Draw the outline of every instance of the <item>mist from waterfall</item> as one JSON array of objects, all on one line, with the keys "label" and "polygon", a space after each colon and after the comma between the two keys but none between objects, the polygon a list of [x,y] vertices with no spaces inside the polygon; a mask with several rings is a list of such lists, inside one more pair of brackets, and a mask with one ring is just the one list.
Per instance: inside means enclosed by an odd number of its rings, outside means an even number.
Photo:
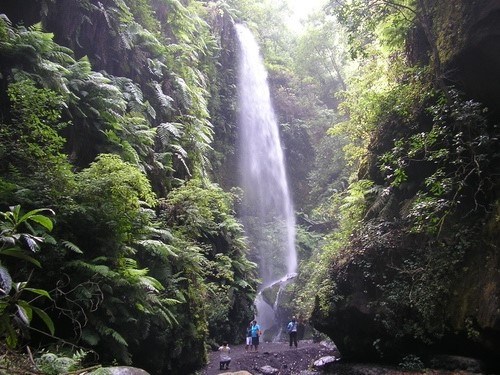
[{"label": "mist from waterfall", "polygon": [[[238,78],[240,162],[239,166],[242,190],[244,191],[242,220],[252,248],[257,251],[259,267],[259,275],[263,282],[261,289],[296,272],[297,260],[295,245],[295,217],[287,180],[284,159],[277,122],[271,102],[266,70],[261,57],[258,44],[249,29],[238,23],[235,27],[239,42],[239,74]],[[265,309],[261,302],[257,302],[258,310]],[[261,319],[261,325],[272,324]]]}]

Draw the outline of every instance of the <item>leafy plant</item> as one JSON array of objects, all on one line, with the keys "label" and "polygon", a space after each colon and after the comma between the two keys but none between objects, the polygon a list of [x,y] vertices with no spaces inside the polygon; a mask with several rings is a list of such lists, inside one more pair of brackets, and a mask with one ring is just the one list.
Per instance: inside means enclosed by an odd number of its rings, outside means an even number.
[{"label": "leafy plant", "polygon": [[[409,171],[419,166],[424,177],[419,183],[415,198],[407,212],[407,217],[413,221],[415,231],[425,231],[436,234],[440,232],[446,219],[459,209],[468,210],[469,214],[482,209],[484,199],[491,187],[486,177],[492,162],[490,155],[495,155],[493,159],[497,157],[492,151],[497,140],[490,132],[486,116],[487,110],[478,102],[463,99],[462,94],[455,90],[450,90],[447,96],[442,98],[437,104],[431,106],[427,109],[432,115],[432,126],[429,130],[420,132],[407,137],[396,140],[392,149],[381,157],[381,169],[392,186],[398,187],[408,179]],[[474,204],[467,204],[467,195]]]},{"label": "leafy plant", "polygon": [[[13,282],[9,268],[10,264],[4,264],[0,258],[0,336],[5,338],[8,347],[16,347],[22,334],[22,328],[30,325],[34,312],[44,323],[53,336],[55,329],[53,322],[46,312],[35,306],[34,301],[40,296],[52,299],[46,290],[27,287],[29,281]],[[43,231],[38,230],[33,224],[48,231],[52,230],[53,225],[51,220],[40,212],[54,213],[49,209],[38,209],[22,214],[20,205],[11,207],[9,211],[0,213],[0,244],[0,257],[8,256],[30,262],[40,268],[40,263],[31,255],[40,249],[40,244],[44,242]],[[30,292],[38,296],[30,300],[22,299],[22,295],[26,292]],[[21,232],[22,228],[29,232]]]},{"label": "leafy plant", "polygon": [[413,354],[409,354],[403,358],[399,364],[399,365],[403,370],[408,371],[420,371],[424,369],[425,367],[424,363],[422,361],[418,356]]},{"label": "leafy plant", "polygon": [[81,363],[88,353],[82,350],[77,350],[71,357],[58,355],[54,353],[44,353],[39,357],[35,359],[35,363],[40,371],[44,374],[49,375],[53,375],[66,374],[70,372],[74,371],[81,367]]},{"label": "leafy plant", "polygon": [[[193,179],[183,187],[175,190],[169,195],[162,217],[183,237],[192,244],[184,252],[179,254],[179,261],[184,262],[191,270],[207,287],[204,297],[205,310],[208,316],[211,336],[219,341],[231,339],[236,341],[243,338],[243,330],[237,329],[251,319],[251,307],[255,294],[256,265],[248,260],[246,254],[247,244],[244,239],[242,225],[233,217],[232,206],[234,197],[217,186],[206,182],[203,186],[201,180]],[[188,257],[187,250],[196,249],[198,252]]]}]

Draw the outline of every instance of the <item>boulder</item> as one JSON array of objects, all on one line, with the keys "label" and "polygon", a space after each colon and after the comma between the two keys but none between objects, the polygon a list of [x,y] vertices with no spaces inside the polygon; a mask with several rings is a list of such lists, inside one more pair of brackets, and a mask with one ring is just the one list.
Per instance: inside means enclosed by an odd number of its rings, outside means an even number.
[{"label": "boulder", "polygon": [[480,373],[482,368],[482,363],[478,360],[473,358],[461,356],[447,355],[436,355],[431,359],[430,363],[431,367],[444,370],[455,371],[459,370],[464,371],[475,373]]},{"label": "boulder", "polygon": [[279,372],[279,370],[268,365],[258,368],[262,375],[271,375],[278,374]]},{"label": "boulder", "polygon": [[114,367],[106,367],[100,368],[89,373],[89,375],[150,375],[149,373],[144,370],[138,368],[126,366],[118,366]]},{"label": "boulder", "polygon": [[324,356],[314,361],[313,366],[314,368],[323,371],[328,370],[340,359],[334,356]]}]

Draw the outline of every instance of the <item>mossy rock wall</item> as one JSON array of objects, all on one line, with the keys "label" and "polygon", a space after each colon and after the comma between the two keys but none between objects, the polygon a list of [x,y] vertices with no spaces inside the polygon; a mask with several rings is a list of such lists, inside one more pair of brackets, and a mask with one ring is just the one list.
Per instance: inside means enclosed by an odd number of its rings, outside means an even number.
[{"label": "mossy rock wall", "polygon": [[500,19],[500,2],[492,0],[473,1],[469,0],[453,1],[441,1],[431,0],[431,8],[437,10],[433,16],[433,27],[442,65],[445,67],[444,75],[448,79],[448,83],[463,89],[473,97],[489,106],[498,120],[500,116],[496,108],[500,108],[500,98],[497,94],[497,83],[500,79]]},{"label": "mossy rock wall", "polygon": [[[498,237],[500,226],[498,167],[492,166],[485,177],[491,185],[483,200],[484,208],[472,214],[467,210],[457,211],[440,230],[439,236],[413,233],[411,226],[402,220],[404,207],[415,199],[416,188],[422,185],[425,174],[418,170],[409,171],[410,177],[391,197],[390,215],[384,210],[367,215],[359,231],[351,236],[350,242],[332,262],[329,282],[318,293],[312,319],[313,326],[333,339],[345,359],[361,361],[382,361],[398,363],[409,354],[417,355],[429,364],[433,354],[452,354],[476,357],[485,360],[486,366],[499,367],[496,359],[500,357],[500,241]],[[500,3],[496,1],[442,1],[430,0],[425,2],[432,10],[432,27],[435,34],[446,83],[459,89],[469,98],[479,101],[487,106],[491,137],[498,137],[494,125],[500,118],[500,97],[497,93],[500,80]],[[384,181],[378,165],[378,157],[392,148],[394,136],[404,137],[404,128],[382,123],[370,146],[370,153],[359,176],[383,185]],[[416,116],[418,131],[426,131],[430,118],[424,107]],[[429,48],[428,44],[414,40],[414,56],[431,56],[430,51],[415,51],[419,48]],[[470,202],[473,206],[475,198],[469,195]],[[495,160],[496,155],[490,154],[490,160]]]}]

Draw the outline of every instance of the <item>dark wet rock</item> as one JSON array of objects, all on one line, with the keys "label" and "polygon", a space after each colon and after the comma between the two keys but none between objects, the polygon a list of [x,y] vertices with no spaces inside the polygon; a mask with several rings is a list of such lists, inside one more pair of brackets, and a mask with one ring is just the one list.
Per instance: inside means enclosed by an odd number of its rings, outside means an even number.
[{"label": "dark wet rock", "polygon": [[[481,359],[498,374],[500,370],[500,279],[499,275],[500,245],[498,214],[498,166],[490,169],[492,180],[491,197],[485,197],[484,212],[465,220],[474,201],[474,187],[460,199],[464,206],[452,216],[446,218],[446,225],[440,228],[439,240],[414,232],[403,220],[407,215],[408,207],[418,200],[417,190],[425,184],[425,179],[434,172],[431,163],[408,167],[409,179],[384,200],[377,200],[366,214],[361,231],[352,234],[350,243],[331,264],[328,292],[319,295],[312,319],[314,327],[331,338],[337,345],[344,361],[365,362],[404,363],[405,358],[412,354],[424,360],[435,354],[446,353],[457,354],[468,353]],[[500,96],[497,91],[500,78],[500,0],[457,0],[451,1],[425,0],[420,2],[432,10],[425,23],[434,36],[442,71],[450,84],[464,93],[465,98],[480,101],[490,109],[487,114],[491,127],[489,136],[497,139],[499,131],[492,128],[500,121]],[[380,130],[373,138],[366,161],[360,170],[359,177],[383,186],[386,181],[380,171],[380,156],[392,150],[395,139],[404,139],[417,130],[405,130],[394,122],[396,117],[378,125]],[[428,38],[421,25],[415,28],[415,40],[408,40],[407,49],[415,64],[427,64],[432,53]],[[423,108],[416,115],[415,129],[426,132],[433,122]],[[459,238],[467,238],[466,244]],[[485,158],[494,158],[493,153]]]},{"label": "dark wet rock", "polygon": [[433,357],[430,362],[431,366],[434,368],[448,370],[462,370],[475,373],[481,373],[482,364],[479,360],[472,358],[461,356],[443,355],[439,355]]},{"label": "dark wet rock", "polygon": [[336,345],[330,340],[324,340],[320,342],[320,345],[328,350],[334,351],[338,351],[338,349]]}]

